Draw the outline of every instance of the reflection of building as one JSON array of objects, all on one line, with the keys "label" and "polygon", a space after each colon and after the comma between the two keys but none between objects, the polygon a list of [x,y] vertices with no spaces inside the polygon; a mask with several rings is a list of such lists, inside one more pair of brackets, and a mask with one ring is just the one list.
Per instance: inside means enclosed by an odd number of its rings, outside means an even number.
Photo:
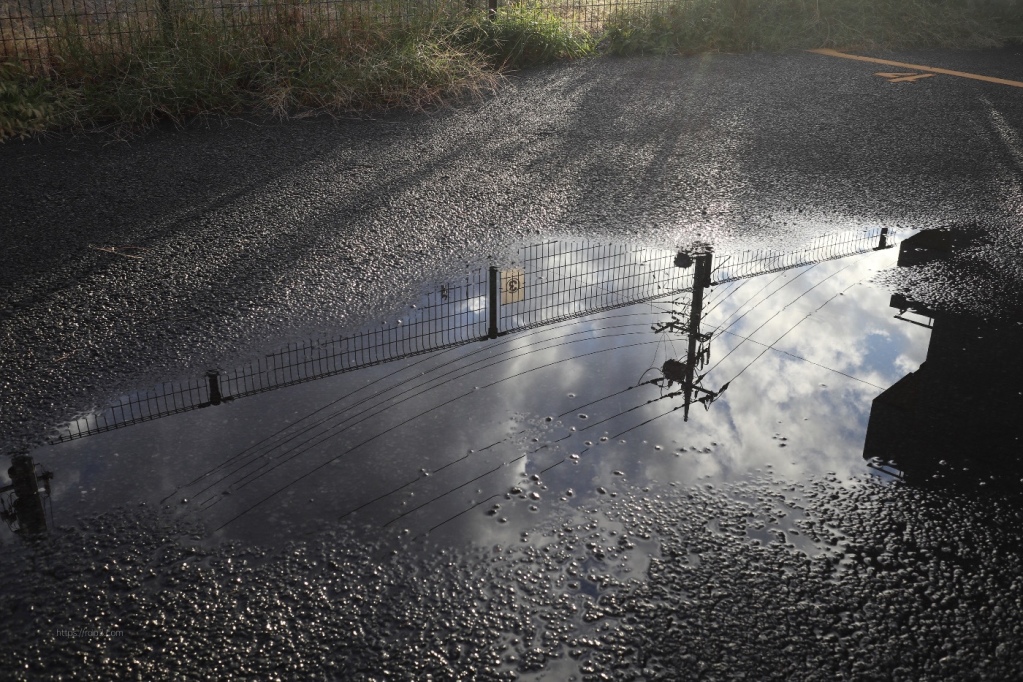
[{"label": "reflection of building", "polygon": [[[926,360],[917,371],[908,374],[874,400],[867,431],[864,457],[890,463],[906,481],[946,486],[976,483],[1018,485],[1023,477],[1023,366],[1020,362],[1020,350],[1023,346],[1023,325],[1015,320],[990,320],[935,311],[897,295],[892,297],[892,307],[898,309],[900,319],[932,327]],[[899,266],[912,265],[934,258],[960,245],[963,237],[952,232],[923,232],[901,243]]]},{"label": "reflection of building", "polygon": [[6,498],[0,498],[2,505],[0,515],[13,531],[20,535],[27,536],[43,534],[47,531],[47,527],[43,503],[43,498],[40,494],[40,484],[47,497],[49,496],[49,482],[53,476],[51,472],[40,470],[37,474],[37,468],[30,456],[19,455],[12,458],[12,463],[8,471],[12,483],[0,489],[0,494],[9,493]]}]

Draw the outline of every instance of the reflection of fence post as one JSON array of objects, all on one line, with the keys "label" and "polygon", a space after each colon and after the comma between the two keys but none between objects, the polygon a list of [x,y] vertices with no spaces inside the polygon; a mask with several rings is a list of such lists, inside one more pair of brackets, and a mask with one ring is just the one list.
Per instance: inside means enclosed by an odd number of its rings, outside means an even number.
[{"label": "reflection of fence post", "polygon": [[209,370],[206,375],[208,380],[209,394],[209,403],[212,405],[219,405],[222,401],[222,395],[220,385],[220,378],[218,370]]},{"label": "reflection of fence post", "polygon": [[889,233],[889,227],[882,227],[880,232],[879,243],[875,250],[879,250],[887,248],[887,237]]},{"label": "reflection of fence post", "polygon": [[489,283],[488,310],[488,338],[492,339],[497,338],[498,334],[499,288],[498,284],[499,272],[497,266],[490,266],[488,275]]}]

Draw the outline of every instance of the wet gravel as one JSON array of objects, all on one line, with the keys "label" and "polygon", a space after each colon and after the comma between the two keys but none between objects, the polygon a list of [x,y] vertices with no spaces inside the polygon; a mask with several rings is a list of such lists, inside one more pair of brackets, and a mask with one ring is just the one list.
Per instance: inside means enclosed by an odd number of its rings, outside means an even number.
[{"label": "wet gravel", "polygon": [[467,551],[416,546],[395,549],[351,540],[345,529],[269,551],[230,543],[218,546],[203,543],[204,531],[144,509],[119,509],[54,532],[46,542],[18,544],[3,554],[6,673],[18,679],[39,679],[74,670],[76,679],[161,678],[214,675],[258,679],[541,679],[614,680],[743,679],[1013,679],[1023,653],[1019,499],[974,499],[864,480],[844,482],[830,476],[794,483],[767,475],[722,485],[669,483],[639,489],[622,480],[611,483],[614,494],[522,534],[521,543]]}]

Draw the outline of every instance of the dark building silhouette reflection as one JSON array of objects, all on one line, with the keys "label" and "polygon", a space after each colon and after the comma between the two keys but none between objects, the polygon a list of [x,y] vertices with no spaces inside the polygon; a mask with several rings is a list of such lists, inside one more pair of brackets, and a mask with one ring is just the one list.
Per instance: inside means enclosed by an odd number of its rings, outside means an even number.
[{"label": "dark building silhouette reflection", "polygon": [[[932,328],[926,360],[917,371],[908,374],[873,401],[863,456],[877,467],[914,484],[969,488],[981,485],[1018,490],[1023,478],[1023,357],[1023,323],[1014,317],[991,319],[936,310],[895,294],[890,301],[899,319]],[[899,266],[913,265],[941,258],[968,243],[968,237],[958,232],[938,230],[920,233],[904,241],[900,247]]]}]

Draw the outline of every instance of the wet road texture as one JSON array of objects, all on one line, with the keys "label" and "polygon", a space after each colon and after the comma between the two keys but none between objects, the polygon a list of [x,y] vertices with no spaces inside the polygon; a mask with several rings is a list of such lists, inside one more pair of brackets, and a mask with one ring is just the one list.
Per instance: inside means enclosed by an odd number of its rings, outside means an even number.
[{"label": "wet road texture", "polygon": [[[892,83],[892,68],[815,53],[595,60],[519,74],[495,97],[436,112],[279,123],[206,121],[117,143],[99,135],[0,146],[0,422],[6,477],[2,476],[0,678],[206,678],[380,680],[1015,679],[1023,665],[1023,538],[1021,432],[1023,89],[944,74]],[[895,61],[1011,79],[1023,78],[1023,53],[1007,51],[874,54]]]}]

